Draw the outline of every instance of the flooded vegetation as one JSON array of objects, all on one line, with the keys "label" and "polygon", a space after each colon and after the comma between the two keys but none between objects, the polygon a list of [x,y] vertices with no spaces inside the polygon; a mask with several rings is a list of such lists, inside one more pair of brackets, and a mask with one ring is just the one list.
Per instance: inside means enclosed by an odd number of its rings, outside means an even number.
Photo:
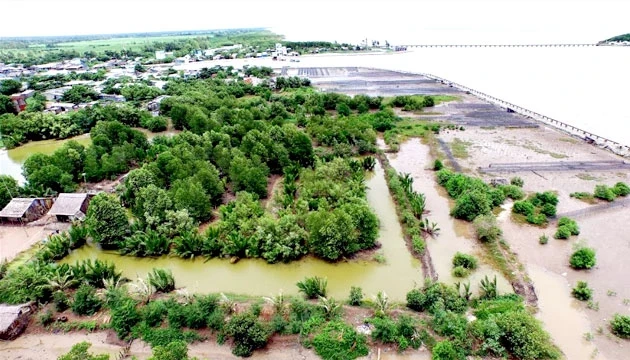
[{"label": "flooded vegetation", "polygon": [[486,263],[482,261],[477,269],[465,278],[459,278],[452,275],[452,258],[458,252],[472,254],[482,259],[484,255],[470,230],[470,224],[463,221],[455,219],[450,216],[451,201],[447,196],[442,188],[437,185],[435,178],[435,173],[431,168],[432,160],[429,154],[429,147],[423,144],[416,138],[403,143],[397,153],[388,154],[391,164],[399,173],[410,173],[414,180],[413,185],[415,190],[425,195],[427,211],[423,217],[437,224],[440,230],[435,235],[426,237],[426,243],[440,282],[451,284],[459,282],[465,283],[469,281],[474,292],[478,291],[479,282],[487,276],[492,279],[496,274],[499,293],[507,293],[512,292],[512,287],[505,277]]},{"label": "flooded vegetation", "polygon": [[382,247],[376,252],[383,255],[385,262],[381,263],[371,259],[353,259],[337,263],[331,263],[311,257],[287,264],[269,264],[261,259],[245,259],[233,264],[227,259],[212,259],[207,261],[202,258],[187,261],[177,257],[143,258],[122,256],[115,252],[101,250],[95,246],[87,245],[72,253],[62,261],[69,264],[84,259],[97,259],[111,261],[130,279],[143,278],[154,268],[167,268],[172,270],[178,286],[187,288],[190,292],[209,293],[219,292],[266,296],[282,290],[288,294],[297,294],[295,283],[308,276],[326,277],[328,281],[329,294],[337,298],[347,298],[350,286],[360,286],[369,297],[383,290],[393,299],[400,301],[404,300],[406,292],[417,284],[423,284],[423,276],[420,261],[412,257],[406,247],[396,213],[386,185],[382,167],[377,162],[373,174],[367,180],[367,200],[379,219],[379,235],[378,240]]}]

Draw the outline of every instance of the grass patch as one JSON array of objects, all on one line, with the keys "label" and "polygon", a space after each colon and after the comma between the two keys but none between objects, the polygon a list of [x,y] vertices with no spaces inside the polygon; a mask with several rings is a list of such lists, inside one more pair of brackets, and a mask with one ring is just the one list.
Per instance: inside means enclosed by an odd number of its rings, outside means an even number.
[{"label": "grass patch", "polygon": [[468,147],[473,144],[471,142],[463,141],[457,138],[456,138],[450,143],[452,153],[455,158],[465,159],[469,158]]},{"label": "grass patch", "polygon": [[[457,96],[447,95],[430,95],[434,100],[434,104],[437,105],[445,102],[458,101],[461,99]],[[409,97],[420,103],[423,102],[426,96],[424,95],[410,95]],[[391,105],[395,97],[396,96],[392,96],[383,98],[383,104],[387,106]]]},{"label": "grass patch", "polygon": [[589,181],[598,181],[601,179],[599,178],[587,173],[580,173],[576,175],[576,177],[582,180]]},{"label": "grass patch", "polygon": [[548,155],[554,158],[558,159],[567,158],[568,156],[564,154],[556,153],[546,150],[532,143],[531,141],[525,140],[524,143],[519,143],[518,141],[514,140],[505,140],[506,143],[516,146],[519,146],[526,149],[536,152],[536,153]]}]

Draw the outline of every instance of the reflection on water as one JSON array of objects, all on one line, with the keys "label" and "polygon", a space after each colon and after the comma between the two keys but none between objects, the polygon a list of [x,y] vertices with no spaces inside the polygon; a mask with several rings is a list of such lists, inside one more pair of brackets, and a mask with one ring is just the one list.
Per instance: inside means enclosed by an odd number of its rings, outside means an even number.
[{"label": "reflection on water", "polygon": [[438,186],[434,178],[434,173],[430,168],[431,160],[428,146],[423,144],[416,138],[408,141],[401,145],[398,153],[389,155],[392,166],[400,173],[410,173],[414,180],[413,186],[416,191],[424,193],[426,200],[426,209],[430,212],[424,216],[431,222],[436,222],[440,230],[437,236],[426,239],[428,249],[440,282],[451,284],[458,282],[466,283],[470,281],[471,291],[476,292],[479,286],[479,282],[487,275],[491,280],[496,274],[499,293],[513,292],[511,285],[504,276],[486,264],[481,262],[477,270],[465,279],[458,278],[451,276],[452,264],[452,259],[456,252],[475,254],[481,259],[481,254],[476,254],[481,251],[477,245],[470,230],[470,226],[467,222],[455,219],[450,216],[451,201],[444,190]]},{"label": "reflection on water", "polygon": [[589,321],[585,313],[576,305],[577,301],[570,294],[570,288],[565,278],[534,265],[528,265],[528,272],[534,283],[538,297],[538,306],[539,310],[536,317],[543,322],[545,330],[549,332],[555,344],[559,346],[565,355],[566,359],[575,360],[605,360],[604,356],[596,352],[596,346],[584,338],[585,333],[592,333]]},{"label": "reflection on water", "polygon": [[204,259],[185,260],[175,257],[162,257],[157,259],[124,257],[112,252],[101,251],[91,246],[85,246],[69,255],[63,262],[73,263],[78,260],[92,258],[111,261],[129,278],[144,277],[153,267],[168,268],[172,270],[178,287],[186,287],[192,292],[224,292],[266,296],[282,290],[290,295],[298,292],[295,283],[307,276],[322,276],[328,278],[329,295],[339,298],[347,298],[351,286],[361,286],[368,297],[383,290],[394,300],[402,301],[409,290],[416,284],[423,284],[423,279],[420,262],[411,256],[404,241],[401,228],[386,184],[382,167],[378,162],[373,175],[367,179],[367,199],[381,222],[378,241],[382,244],[381,250],[387,260],[387,264],[379,264],[373,261],[356,260],[333,264],[309,257],[300,261],[287,264],[267,264],[264,260],[254,259],[241,260],[234,265],[223,259],[213,259],[206,262]]}]

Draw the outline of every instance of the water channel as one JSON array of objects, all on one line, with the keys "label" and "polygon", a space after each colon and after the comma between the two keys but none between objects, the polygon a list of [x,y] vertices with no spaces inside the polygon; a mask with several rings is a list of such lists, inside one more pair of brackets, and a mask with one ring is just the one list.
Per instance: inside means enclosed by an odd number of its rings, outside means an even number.
[{"label": "water channel", "polygon": [[327,277],[329,295],[338,298],[347,298],[351,286],[360,286],[368,297],[384,290],[390,298],[397,301],[403,301],[407,292],[417,284],[423,284],[423,276],[419,260],[413,258],[406,247],[393,202],[389,194],[382,167],[377,163],[373,174],[369,175],[367,181],[367,199],[380,221],[378,242],[383,246],[378,251],[384,255],[387,263],[381,264],[371,260],[352,260],[334,264],[310,257],[288,264],[270,264],[258,259],[244,259],[233,265],[226,259],[214,259],[207,261],[203,259],[185,260],[176,257],[140,258],[121,256],[114,252],[108,252],[89,245],[75,251],[62,261],[69,263],[90,258],[111,261],[122,271],[123,275],[133,280],[139,277],[144,277],[153,268],[167,268],[172,270],[178,287],[185,287],[191,292],[199,292],[203,293],[220,292],[266,296],[282,291],[287,294],[297,294],[295,283],[308,276]]},{"label": "water channel", "polygon": [[[502,274],[483,262],[484,250],[480,248],[470,230],[470,224],[464,221],[455,219],[450,216],[451,201],[446,193],[435,181],[435,172],[430,169],[431,159],[428,146],[421,143],[419,139],[414,138],[401,145],[399,151],[388,155],[391,165],[400,173],[409,173],[414,179],[413,185],[414,190],[424,194],[426,201],[426,208],[429,212],[424,216],[431,222],[437,223],[440,230],[437,235],[426,239],[428,249],[440,282],[451,284],[458,282],[470,283],[473,294],[477,293],[480,281],[486,276],[492,280],[496,274],[499,293],[506,293],[513,292],[512,286]],[[452,259],[456,252],[460,252],[474,255],[480,260],[479,267],[466,278],[457,278],[452,276]]]}]

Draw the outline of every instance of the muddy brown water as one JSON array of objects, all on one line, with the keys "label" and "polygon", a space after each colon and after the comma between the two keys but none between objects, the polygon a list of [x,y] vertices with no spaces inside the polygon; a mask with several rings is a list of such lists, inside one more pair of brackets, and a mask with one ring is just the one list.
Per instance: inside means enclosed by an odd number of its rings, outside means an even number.
[{"label": "muddy brown water", "polygon": [[[450,216],[451,201],[445,191],[436,183],[434,171],[430,170],[432,162],[428,146],[422,143],[416,138],[403,143],[397,153],[387,155],[391,164],[399,173],[409,173],[414,179],[413,186],[415,190],[425,195],[428,213],[424,216],[431,222],[437,223],[440,230],[438,235],[426,238],[427,244],[439,281],[449,284],[470,282],[471,290],[474,294],[478,293],[479,283],[486,275],[490,280],[496,275],[499,293],[509,293],[513,292],[511,285],[504,276],[482,260],[482,250],[476,242],[470,228],[470,224],[460,220],[455,219]],[[480,260],[478,268],[465,278],[459,278],[452,276],[452,259],[456,252],[473,254]]]},{"label": "muddy brown water", "polygon": [[411,255],[406,247],[393,202],[389,194],[382,167],[378,162],[373,173],[367,180],[367,199],[380,221],[378,242],[383,246],[377,251],[384,255],[386,262],[382,264],[372,260],[353,260],[334,264],[310,257],[287,264],[270,264],[258,259],[245,259],[233,264],[224,259],[212,259],[207,262],[203,259],[185,260],[176,257],[140,258],[121,256],[114,252],[102,251],[92,246],[86,246],[73,252],[62,261],[72,263],[85,259],[99,259],[113,262],[129,279],[144,278],[152,268],[167,268],[172,270],[178,287],[186,287],[188,291],[205,293],[220,292],[265,296],[278,293],[281,289],[285,294],[297,294],[295,283],[308,276],[327,277],[329,295],[339,299],[347,298],[351,286],[360,286],[368,298],[383,290],[392,300],[403,301],[407,292],[417,284],[423,284],[423,276],[420,262]]}]

